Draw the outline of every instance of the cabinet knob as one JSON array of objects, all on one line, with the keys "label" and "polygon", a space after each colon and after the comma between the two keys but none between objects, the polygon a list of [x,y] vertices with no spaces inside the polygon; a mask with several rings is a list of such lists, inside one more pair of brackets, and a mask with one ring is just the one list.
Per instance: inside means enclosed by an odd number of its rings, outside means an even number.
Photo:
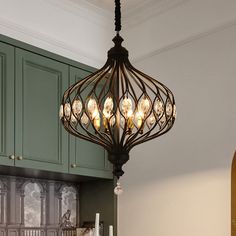
[{"label": "cabinet knob", "polygon": [[10,155],[9,158],[9,159],[14,160],[15,158],[15,156],[14,155]]},{"label": "cabinet knob", "polygon": [[75,164],[71,164],[72,169],[73,168],[76,168],[78,166]]},{"label": "cabinet knob", "polygon": [[22,156],[18,156],[17,159],[19,160],[23,160],[23,157]]}]

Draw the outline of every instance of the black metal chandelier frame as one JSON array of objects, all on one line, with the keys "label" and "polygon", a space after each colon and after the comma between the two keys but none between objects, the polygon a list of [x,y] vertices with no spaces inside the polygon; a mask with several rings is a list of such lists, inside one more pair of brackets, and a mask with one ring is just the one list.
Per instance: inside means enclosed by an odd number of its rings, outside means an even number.
[{"label": "black metal chandelier frame", "polygon": [[175,100],[173,94],[166,86],[154,79],[133,67],[129,61],[128,56],[128,52],[122,45],[123,40],[119,34],[121,27],[121,21],[120,0],[115,0],[115,30],[118,32],[113,40],[115,46],[108,51],[108,60],[102,68],[68,88],[63,95],[60,111],[60,118],[66,130],[71,134],[82,139],[89,141],[104,147],[108,152],[108,158],[114,166],[113,174],[118,178],[124,174],[122,167],[129,159],[129,152],[135,146],[153,139],[164,134],[170,130],[174,123],[176,116]]}]

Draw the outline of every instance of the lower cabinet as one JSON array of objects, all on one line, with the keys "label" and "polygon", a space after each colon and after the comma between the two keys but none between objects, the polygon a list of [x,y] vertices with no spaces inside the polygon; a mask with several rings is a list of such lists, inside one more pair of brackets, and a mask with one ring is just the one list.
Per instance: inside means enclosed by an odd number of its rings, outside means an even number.
[{"label": "lower cabinet", "polygon": [[[107,159],[106,152],[103,147],[81,139],[75,137],[70,134],[70,170],[69,168],[70,173],[90,176],[94,176],[104,178],[112,178],[111,165]],[[70,84],[73,84],[78,81],[90,74],[90,73],[83,70],[77,68],[71,67],[70,70]]]}]

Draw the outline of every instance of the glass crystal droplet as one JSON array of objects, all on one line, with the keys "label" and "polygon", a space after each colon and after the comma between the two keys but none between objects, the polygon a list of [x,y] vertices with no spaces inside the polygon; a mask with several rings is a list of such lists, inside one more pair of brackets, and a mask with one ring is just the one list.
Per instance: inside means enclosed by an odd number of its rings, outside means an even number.
[{"label": "glass crystal droplet", "polygon": [[173,107],[173,117],[176,118],[177,116],[177,109],[175,104]]},{"label": "glass crystal droplet", "polygon": [[92,98],[90,98],[87,105],[87,111],[89,112],[91,119],[94,119],[98,114],[98,108],[96,100]]},{"label": "glass crystal droplet", "polygon": [[155,103],[154,108],[155,111],[159,117],[161,116],[164,110],[164,106],[162,102],[159,100],[158,99]]},{"label": "glass crystal droplet", "polygon": [[113,101],[111,97],[107,97],[107,99],[105,101],[104,106],[103,113],[106,118],[109,118],[111,115],[113,108],[114,104],[113,106]]},{"label": "glass crystal droplet", "polygon": [[74,100],[74,101],[72,105],[72,109],[75,116],[78,117],[82,110],[82,102],[78,99]]},{"label": "glass crystal droplet", "polygon": [[149,128],[153,128],[151,127],[155,124],[156,120],[154,115],[152,114],[148,117],[147,122],[147,124]]},{"label": "glass crystal droplet", "polygon": [[125,118],[129,117],[133,114],[132,107],[132,102],[130,98],[124,98],[122,102],[122,112],[125,117]]},{"label": "glass crystal droplet", "polygon": [[71,114],[71,108],[70,103],[66,103],[64,106],[64,113],[66,118],[69,119]]},{"label": "glass crystal droplet", "polygon": [[63,109],[63,105],[60,106],[59,114],[59,118],[62,119],[64,114]]},{"label": "glass crystal droplet", "polygon": [[142,98],[139,102],[138,106],[138,110],[144,114],[147,114],[150,109],[151,105],[150,100],[146,98]]},{"label": "glass crystal droplet", "polygon": [[172,105],[169,101],[166,106],[166,112],[167,116],[171,116],[173,108],[172,109]]},{"label": "glass crystal droplet", "polygon": [[117,195],[120,195],[124,192],[122,186],[121,188],[121,184],[118,182],[117,181],[117,185],[114,189],[114,193]]},{"label": "glass crystal droplet", "polygon": [[88,116],[84,113],[81,118],[81,123],[84,125],[88,125],[89,121],[89,120]]}]

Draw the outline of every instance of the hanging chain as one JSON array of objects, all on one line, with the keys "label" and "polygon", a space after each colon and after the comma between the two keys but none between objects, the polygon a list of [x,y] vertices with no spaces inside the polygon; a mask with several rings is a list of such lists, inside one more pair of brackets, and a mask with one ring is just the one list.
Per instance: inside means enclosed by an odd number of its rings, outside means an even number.
[{"label": "hanging chain", "polygon": [[115,0],[115,31],[119,32],[121,29],[121,7],[120,0]]}]

